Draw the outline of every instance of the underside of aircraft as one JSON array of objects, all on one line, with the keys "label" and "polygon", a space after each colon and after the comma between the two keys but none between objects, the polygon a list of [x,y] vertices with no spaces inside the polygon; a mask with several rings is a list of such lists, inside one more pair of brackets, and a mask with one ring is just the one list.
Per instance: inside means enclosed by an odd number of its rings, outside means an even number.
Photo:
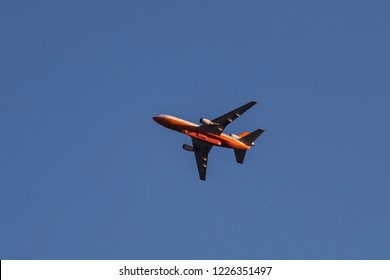
[{"label": "underside of aircraft", "polygon": [[248,103],[221,116],[211,120],[204,118],[200,118],[201,126],[172,116],[162,114],[154,116],[153,119],[162,126],[185,134],[191,137],[192,141],[192,146],[184,143],[183,149],[187,151],[194,152],[198,169],[199,177],[201,180],[205,180],[208,160],[208,155],[213,146],[217,146],[234,149],[235,156],[238,163],[242,164],[245,158],[246,152],[252,146],[254,146],[254,141],[265,131],[262,129],[257,129],[251,133],[247,132],[244,132],[239,135],[231,134],[229,135],[222,133],[226,127],[250,108],[256,104],[255,100]]}]

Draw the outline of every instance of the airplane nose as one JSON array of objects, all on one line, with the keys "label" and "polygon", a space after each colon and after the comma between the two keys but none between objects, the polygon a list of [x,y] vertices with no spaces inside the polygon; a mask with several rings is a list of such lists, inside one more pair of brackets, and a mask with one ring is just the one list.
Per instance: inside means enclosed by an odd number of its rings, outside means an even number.
[{"label": "airplane nose", "polygon": [[151,118],[156,122],[160,124],[160,123],[163,118],[161,115],[156,115]]}]

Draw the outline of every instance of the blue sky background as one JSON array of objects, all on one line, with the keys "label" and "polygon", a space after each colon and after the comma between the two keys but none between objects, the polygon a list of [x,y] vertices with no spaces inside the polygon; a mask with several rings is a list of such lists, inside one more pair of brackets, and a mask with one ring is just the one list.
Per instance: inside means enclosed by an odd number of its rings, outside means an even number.
[{"label": "blue sky background", "polygon": [[[0,259],[390,259],[390,111],[390,5],[387,1],[4,1],[0,1]],[[267,130],[248,153],[243,167],[235,163],[233,150],[214,148],[210,154],[207,181],[199,181],[193,154],[183,151],[180,145],[191,142],[188,137],[162,128],[152,121],[152,115],[166,113],[195,122],[201,117],[214,118],[251,100],[259,103],[227,128],[228,134],[261,128]]]}]

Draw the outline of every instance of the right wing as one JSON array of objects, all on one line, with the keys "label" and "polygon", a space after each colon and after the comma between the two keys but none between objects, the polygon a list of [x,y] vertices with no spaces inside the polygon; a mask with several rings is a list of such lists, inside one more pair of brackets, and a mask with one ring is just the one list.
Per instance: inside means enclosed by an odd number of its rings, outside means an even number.
[{"label": "right wing", "polygon": [[193,147],[198,169],[199,177],[201,180],[205,180],[206,176],[207,164],[208,158],[208,154],[210,151],[212,147],[212,145],[197,139],[193,138],[192,139]]},{"label": "right wing", "polygon": [[215,134],[220,135],[226,127],[226,126],[232,122],[246,111],[257,103],[258,102],[252,101],[248,103],[223,115],[212,120],[214,124],[208,125],[200,125],[199,128],[207,132],[210,132]]}]

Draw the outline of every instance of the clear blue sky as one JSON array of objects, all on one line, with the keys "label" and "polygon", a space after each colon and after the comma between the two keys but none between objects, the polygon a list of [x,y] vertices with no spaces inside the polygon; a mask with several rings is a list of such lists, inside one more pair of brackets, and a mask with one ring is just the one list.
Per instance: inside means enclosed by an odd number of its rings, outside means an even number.
[{"label": "clear blue sky", "polygon": [[[2,0],[0,4],[0,259],[390,259],[390,22],[389,1],[16,1]],[[228,134],[261,128],[267,130],[248,153],[243,166],[238,165],[231,150],[215,148],[210,152],[207,182],[198,179],[194,156],[181,148],[182,143],[191,143],[188,137],[162,128],[152,121],[153,114],[166,113],[195,122],[201,117],[214,118],[251,100],[259,103],[227,128]]]}]

